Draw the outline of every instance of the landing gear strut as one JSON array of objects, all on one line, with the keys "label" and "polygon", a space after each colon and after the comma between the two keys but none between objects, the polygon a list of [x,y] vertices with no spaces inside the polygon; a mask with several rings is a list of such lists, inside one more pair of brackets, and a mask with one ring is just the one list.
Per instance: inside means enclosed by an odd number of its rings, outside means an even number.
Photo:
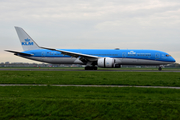
[{"label": "landing gear strut", "polygon": [[85,70],[97,70],[97,67],[93,66],[87,66],[86,65]]}]

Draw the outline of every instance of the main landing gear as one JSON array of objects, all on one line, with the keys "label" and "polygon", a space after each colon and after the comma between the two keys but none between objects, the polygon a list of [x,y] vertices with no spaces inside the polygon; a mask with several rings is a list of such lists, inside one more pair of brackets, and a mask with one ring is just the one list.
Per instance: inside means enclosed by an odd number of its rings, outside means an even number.
[{"label": "main landing gear", "polygon": [[97,70],[97,67],[93,66],[87,66],[86,65],[85,70]]}]

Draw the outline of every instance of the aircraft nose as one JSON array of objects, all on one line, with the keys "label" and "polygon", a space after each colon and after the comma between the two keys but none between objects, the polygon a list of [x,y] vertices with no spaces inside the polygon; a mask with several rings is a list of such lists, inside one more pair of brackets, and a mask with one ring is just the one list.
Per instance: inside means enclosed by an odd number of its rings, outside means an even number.
[{"label": "aircraft nose", "polygon": [[176,61],[172,56],[171,62],[176,62]]}]

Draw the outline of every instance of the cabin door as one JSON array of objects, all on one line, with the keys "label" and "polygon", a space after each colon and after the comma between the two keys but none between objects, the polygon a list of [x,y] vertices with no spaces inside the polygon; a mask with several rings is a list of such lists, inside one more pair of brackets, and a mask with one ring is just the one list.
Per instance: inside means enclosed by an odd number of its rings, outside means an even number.
[{"label": "cabin door", "polygon": [[46,52],[42,52],[41,55],[41,60],[44,61],[44,57],[46,56]]},{"label": "cabin door", "polygon": [[123,52],[122,54],[122,58],[126,58],[126,52]]},{"label": "cabin door", "polygon": [[160,57],[160,53],[155,53],[155,59],[159,59]]}]

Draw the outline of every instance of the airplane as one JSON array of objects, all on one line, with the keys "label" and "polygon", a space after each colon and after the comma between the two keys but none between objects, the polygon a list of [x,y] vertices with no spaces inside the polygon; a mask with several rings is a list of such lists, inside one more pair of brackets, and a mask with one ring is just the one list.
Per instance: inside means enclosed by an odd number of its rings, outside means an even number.
[{"label": "airplane", "polygon": [[23,29],[19,27],[15,27],[17,33],[21,44],[24,51],[22,52],[15,51],[11,50],[4,50],[8,52],[14,53],[14,55],[28,59],[47,63],[56,64],[77,64],[86,65],[85,70],[97,70],[98,67],[105,68],[119,68],[123,65],[152,65],[159,66],[158,70],[160,71],[162,70],[162,66],[176,62],[174,58],[172,56],[165,52],[156,50],[150,50],[130,49],[58,49],[42,47],[37,44]]}]

